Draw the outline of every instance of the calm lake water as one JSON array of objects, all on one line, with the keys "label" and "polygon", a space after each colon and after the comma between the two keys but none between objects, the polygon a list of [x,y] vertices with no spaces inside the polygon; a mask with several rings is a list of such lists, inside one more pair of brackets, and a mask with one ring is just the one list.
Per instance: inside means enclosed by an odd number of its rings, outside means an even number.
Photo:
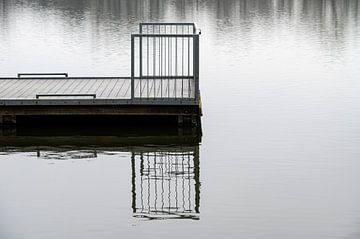
[{"label": "calm lake water", "polygon": [[202,137],[192,130],[135,128],[131,129],[71,129],[67,132],[54,129],[38,131],[3,129],[0,135],[0,238],[8,239],[73,238],[274,238],[347,238],[351,239],[360,238],[360,80],[360,1],[355,0],[133,0],[0,0],[0,76],[14,76],[19,72],[67,72],[72,76],[130,76],[130,34],[137,31],[139,22],[195,22],[201,30],[201,69],[200,83],[204,115],[202,119]]}]

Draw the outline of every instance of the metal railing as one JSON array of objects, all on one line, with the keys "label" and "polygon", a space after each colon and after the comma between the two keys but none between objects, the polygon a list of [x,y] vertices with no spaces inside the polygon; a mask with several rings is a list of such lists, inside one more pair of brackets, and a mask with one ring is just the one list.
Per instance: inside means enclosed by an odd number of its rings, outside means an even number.
[{"label": "metal railing", "polygon": [[199,96],[199,34],[196,34],[196,28],[194,23],[140,23],[140,34],[131,34],[131,63],[132,91],[131,93],[132,99],[171,99],[175,100],[190,99],[198,102]]},{"label": "metal railing", "polygon": [[142,34],[192,34],[196,34],[196,25],[193,23],[140,23],[139,26],[139,33]]},{"label": "metal railing", "polygon": [[[22,80],[73,80],[81,80],[82,84],[76,85],[79,89],[73,90],[79,95],[67,95],[68,91],[60,92],[56,92],[56,95],[52,95],[54,92],[42,92],[38,89],[34,94],[37,100],[49,97],[61,97],[65,98],[74,97],[92,97],[97,100],[104,98],[99,94],[94,96],[88,94],[89,92],[82,89],[84,85],[82,81],[93,80],[105,80],[109,79],[120,80],[128,80],[129,85],[124,95],[129,94],[128,103],[141,103],[145,101],[159,102],[163,104],[195,104],[199,103],[199,35],[198,31],[194,23],[139,23],[139,33],[131,35],[131,77],[69,77],[68,73],[18,73],[16,78],[0,78],[0,81],[11,80],[17,80],[15,82]],[[34,84],[29,81],[23,84],[24,88],[22,93],[25,94],[25,88],[29,85]],[[7,88],[0,91],[5,91],[11,86],[12,82],[4,83]],[[54,81],[54,84],[63,84],[63,82]],[[52,85],[48,88],[54,88]]]}]

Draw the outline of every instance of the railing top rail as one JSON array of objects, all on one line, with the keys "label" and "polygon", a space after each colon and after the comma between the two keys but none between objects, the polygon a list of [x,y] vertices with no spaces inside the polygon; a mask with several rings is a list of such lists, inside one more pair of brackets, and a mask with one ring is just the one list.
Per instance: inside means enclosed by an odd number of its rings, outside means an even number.
[{"label": "railing top rail", "polygon": [[145,33],[147,34],[136,33],[138,34],[131,34],[132,37],[180,37],[178,38],[183,37],[185,37],[190,38],[199,36],[199,34],[167,34],[169,33],[165,34],[161,34],[155,33],[156,34],[151,34]]},{"label": "railing top rail", "polygon": [[182,23],[184,22],[176,23],[151,23],[148,22],[144,23],[140,23],[140,25],[186,25],[195,26],[195,23]]},{"label": "railing top rail", "polygon": [[192,31],[187,33],[182,33],[185,34],[195,34],[196,32],[196,27],[195,23],[181,23],[183,22],[177,23],[157,23],[159,22],[152,23],[146,22],[148,23],[140,23],[139,26],[140,32],[141,34],[143,30],[143,26],[149,27],[150,26],[154,26],[152,27],[158,26],[160,28],[162,26],[166,27],[166,26],[187,27],[192,27]]}]

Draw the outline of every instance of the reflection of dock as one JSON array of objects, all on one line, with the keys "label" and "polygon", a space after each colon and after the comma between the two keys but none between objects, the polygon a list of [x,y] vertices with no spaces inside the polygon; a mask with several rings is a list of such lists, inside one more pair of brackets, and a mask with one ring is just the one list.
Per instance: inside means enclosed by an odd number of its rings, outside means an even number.
[{"label": "reflection of dock", "polygon": [[144,218],[152,220],[177,219],[190,219],[199,220],[200,194],[199,167],[199,148],[196,146],[185,149],[181,148],[168,151],[152,151],[146,150],[132,154],[132,206],[134,217]]},{"label": "reflection of dock", "polygon": [[[64,160],[101,159],[101,155],[118,155],[124,157],[124,152],[131,161],[131,188],[132,202],[131,207],[134,217],[153,220],[176,219],[187,219],[198,220],[200,204],[200,171],[199,144],[201,140],[201,132],[198,132],[198,128],[168,128],[158,127],[142,128],[141,131],[126,127],[122,129],[106,128],[99,130],[85,128],[75,131],[70,128],[61,128],[56,130],[17,128],[0,129],[0,153],[13,154],[24,152],[33,152],[36,157],[47,160]],[[83,134],[78,133],[85,130]]]}]

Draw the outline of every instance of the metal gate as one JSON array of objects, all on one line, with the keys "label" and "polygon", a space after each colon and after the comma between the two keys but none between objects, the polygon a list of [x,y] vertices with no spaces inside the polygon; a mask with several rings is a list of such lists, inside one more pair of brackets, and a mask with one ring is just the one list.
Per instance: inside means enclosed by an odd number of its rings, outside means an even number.
[{"label": "metal gate", "polygon": [[199,99],[199,35],[197,32],[195,24],[191,23],[140,23],[139,34],[132,34],[131,43],[131,95],[132,99],[145,100],[150,100],[152,99],[159,100],[163,99],[170,103],[174,101],[178,102],[183,101],[197,102]]}]

